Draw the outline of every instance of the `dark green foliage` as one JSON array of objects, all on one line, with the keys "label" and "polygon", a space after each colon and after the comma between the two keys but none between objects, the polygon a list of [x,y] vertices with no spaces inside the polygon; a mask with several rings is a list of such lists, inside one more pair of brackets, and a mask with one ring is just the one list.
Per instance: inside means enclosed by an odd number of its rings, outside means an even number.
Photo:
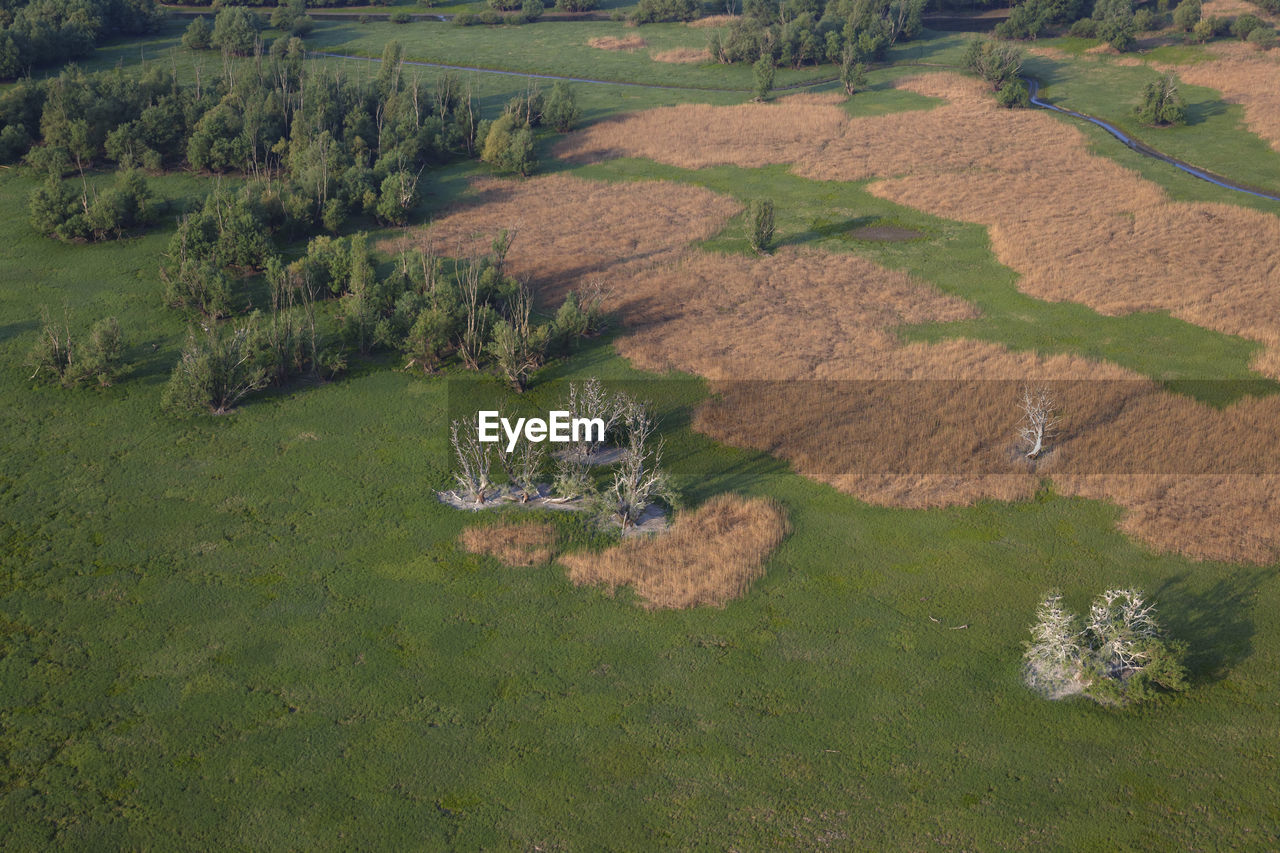
[{"label": "dark green foliage", "polygon": [[699,16],[701,11],[699,3],[694,0],[641,0],[629,18],[633,23],[640,24],[689,21],[693,20]]},{"label": "dark green foliage", "polygon": [[390,14],[389,19],[390,22],[396,24],[406,24],[412,22],[412,14],[406,11],[398,11]]},{"label": "dark green foliage", "polygon": [[772,200],[766,199],[758,199],[750,202],[747,212],[747,235],[750,246],[757,253],[767,253],[772,250],[775,234],[775,212]]},{"label": "dark green foliage", "polygon": [[1190,33],[1201,19],[1202,11],[1201,0],[1183,0],[1175,8],[1172,19],[1174,26],[1183,31]]},{"label": "dark green foliage", "polygon": [[1141,103],[1135,109],[1136,118],[1143,124],[1153,126],[1167,126],[1185,124],[1185,105],[1178,89],[1176,78],[1170,73],[1158,79],[1150,81],[1144,89]]},{"label": "dark green foliage", "polygon": [[1097,37],[1097,22],[1092,18],[1082,18],[1072,23],[1069,29],[1069,35],[1076,38],[1092,39]]},{"label": "dark green foliage", "polygon": [[89,55],[99,40],[116,35],[147,33],[158,26],[162,16],[152,0],[36,0],[32,2],[8,2],[0,5],[0,79],[13,79],[37,66],[55,62],[60,63]]},{"label": "dark green foliage", "polygon": [[553,86],[545,101],[542,112],[542,120],[560,133],[568,132],[575,128],[580,118],[580,113],[573,90],[566,81],[557,81]]},{"label": "dark green foliage", "polygon": [[968,44],[963,62],[964,66],[987,82],[994,91],[999,91],[1007,84],[1019,79],[1022,66],[1022,52],[1018,47],[999,40],[987,38],[972,39]]},{"label": "dark green foliage", "polygon": [[178,363],[174,368],[163,394],[162,403],[165,408],[180,414],[206,413],[219,415],[228,413],[247,396],[269,384],[268,370],[260,363],[259,332],[254,324],[246,324],[225,330],[210,322],[200,334],[191,329]]},{"label": "dark green foliage", "polygon": [[855,62],[854,50],[850,47],[846,47],[841,60],[840,80],[842,85],[849,96],[853,96],[857,91],[865,85],[866,79],[866,63]]},{"label": "dark green foliage", "polygon": [[[1270,27],[1264,26],[1260,26],[1253,29],[1249,34],[1247,39],[1249,43],[1262,50],[1267,50],[1275,46],[1277,39],[1276,30]],[[0,143],[2,143],[2,138],[0,138]]]},{"label": "dark green foliage", "polygon": [[403,225],[408,221],[408,214],[418,204],[419,198],[417,177],[406,171],[398,171],[387,176],[381,185],[376,211],[378,220],[386,224]]},{"label": "dark green foliage", "polygon": [[1082,0],[1027,0],[1013,7],[1009,19],[995,27],[995,36],[1004,39],[1036,39],[1047,27],[1076,20],[1089,9]]},{"label": "dark green foliage", "polygon": [[509,100],[504,109],[504,113],[515,117],[517,124],[522,124],[527,127],[534,128],[542,125],[545,99],[536,83],[530,85],[525,92]]},{"label": "dark green foliage", "polygon": [[119,238],[126,233],[152,223],[155,212],[149,187],[141,174],[133,170],[125,170],[118,173],[112,186],[99,192],[82,179],[77,189],[51,175],[45,185],[35,191],[29,199],[29,215],[32,226],[41,233],[65,240],[85,240],[94,241]]},{"label": "dark green foliage", "polygon": [[1003,83],[996,93],[996,100],[999,106],[1006,108],[1030,108],[1030,94],[1026,83],[1021,79],[1015,79]]},{"label": "dark green foliage", "polygon": [[534,22],[540,18],[545,10],[545,5],[539,0],[523,0],[521,7],[521,14],[525,23],[530,23]]},{"label": "dark green foliage", "polygon": [[1162,22],[1151,9],[1147,7],[1143,7],[1134,11],[1133,16],[1133,24],[1137,33],[1156,31],[1162,27]]},{"label": "dark green foliage", "polygon": [[67,322],[55,323],[45,311],[37,341],[28,357],[28,365],[34,369],[31,378],[60,384],[65,388],[95,383],[100,387],[109,386],[120,375],[123,346],[119,326],[115,318],[106,318],[95,323],[84,338],[73,336]]},{"label": "dark green foliage", "polygon": [[1231,24],[1231,34],[1242,40],[1247,40],[1252,31],[1263,25],[1262,22],[1258,17],[1248,14],[1244,14],[1237,17]]},{"label": "dark green foliage", "polygon": [[261,20],[256,14],[241,6],[228,6],[219,11],[216,16],[210,43],[214,47],[236,56],[247,56],[253,53],[258,39],[258,31],[261,26]]},{"label": "dark green foliage", "polygon": [[598,7],[598,0],[556,0],[555,7],[561,11],[572,12],[581,12],[590,11]]},{"label": "dark green foliage", "polygon": [[773,87],[775,75],[775,69],[774,60],[769,56],[763,55],[753,64],[753,88],[754,100],[763,101],[767,99]]},{"label": "dark green foliage", "polygon": [[502,172],[514,173],[526,176],[536,169],[537,163],[533,153],[533,138],[531,130],[512,113],[505,113],[490,125],[486,134],[481,159]]},{"label": "dark green foliage", "polygon": [[1097,21],[1097,37],[1107,42],[1118,51],[1124,52],[1131,48],[1135,40],[1137,28],[1134,21],[1132,0],[1097,0],[1092,17]]},{"label": "dark green foliage", "polygon": [[190,50],[208,50],[211,46],[213,29],[208,20],[203,16],[198,16],[189,24],[182,37],[182,46]]}]

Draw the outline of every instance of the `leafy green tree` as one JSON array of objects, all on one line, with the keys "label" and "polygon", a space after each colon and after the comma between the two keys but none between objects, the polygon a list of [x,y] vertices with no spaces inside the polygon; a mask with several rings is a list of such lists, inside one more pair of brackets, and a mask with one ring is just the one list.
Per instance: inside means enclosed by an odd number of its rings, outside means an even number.
[{"label": "leafy green tree", "polygon": [[444,311],[438,308],[427,308],[418,314],[400,349],[406,357],[406,369],[414,367],[430,374],[436,370],[448,350],[453,330],[453,319]]},{"label": "leafy green tree", "polygon": [[56,382],[67,388],[93,382],[102,387],[109,386],[120,375],[123,346],[118,322],[112,316],[99,321],[92,326],[83,342],[73,339],[68,323],[57,324],[44,312],[39,337],[28,358],[28,364],[35,370],[30,378]]},{"label": "leafy green tree", "polygon": [[1249,34],[1247,40],[1249,43],[1260,50],[1268,50],[1275,46],[1277,39],[1276,30],[1270,27],[1264,26],[1260,26],[1253,29]]},{"label": "leafy green tree", "polygon": [[226,414],[250,394],[265,387],[269,380],[266,368],[259,363],[258,334],[256,329],[246,324],[225,332],[209,322],[201,335],[191,330],[178,362],[165,389],[162,400],[164,407],[178,413],[197,413]]},{"label": "leafy green tree", "polygon": [[256,14],[242,6],[226,6],[216,16],[210,43],[224,52],[239,56],[247,56],[253,53],[257,40],[257,33],[261,23]]},{"label": "leafy green tree", "polygon": [[385,224],[402,225],[407,222],[409,213],[418,204],[417,178],[406,171],[398,171],[387,176],[381,185],[377,209],[377,218]]},{"label": "leafy green tree", "polygon": [[1141,123],[1152,126],[1168,126],[1184,124],[1186,120],[1184,103],[1178,89],[1176,78],[1171,74],[1167,74],[1159,79],[1148,82],[1144,89],[1141,103],[1135,109],[1135,114]]},{"label": "leafy green tree", "polygon": [[978,75],[990,85],[993,91],[998,91],[1009,82],[1019,79],[1023,59],[1021,49],[1014,45],[990,38],[977,38],[969,42],[962,62],[968,70]]},{"label": "leafy green tree", "polygon": [[1173,23],[1176,28],[1189,33],[1201,19],[1202,13],[1202,7],[1201,0],[1182,0],[1173,11]]},{"label": "leafy green tree", "polygon": [[1133,45],[1136,38],[1136,26],[1133,13],[1132,0],[1097,0],[1092,17],[1097,21],[1097,35],[1117,50],[1123,52],[1129,50]]},{"label": "leafy green tree", "polygon": [[852,46],[846,45],[841,55],[840,80],[848,95],[852,96],[866,84],[866,64],[856,61],[856,52]]},{"label": "leafy green tree", "polygon": [[1241,40],[1247,40],[1252,31],[1262,25],[1262,21],[1256,16],[1249,14],[1239,15],[1232,23],[1231,31],[1234,36]]},{"label": "leafy green tree", "polygon": [[768,55],[762,55],[753,65],[753,86],[754,100],[760,102],[766,100],[773,88],[775,73],[774,59]]},{"label": "leafy green tree", "polygon": [[189,50],[206,50],[210,48],[212,43],[213,28],[204,16],[200,16],[192,20],[183,35],[181,41],[183,47]]},{"label": "leafy green tree", "polygon": [[481,159],[501,171],[526,176],[532,173],[536,168],[537,162],[533,154],[533,139],[531,130],[520,122],[514,114],[508,113],[500,117],[491,124],[485,139]]},{"label": "leafy green tree", "polygon": [[546,99],[542,114],[545,123],[555,128],[557,132],[563,133],[571,131],[577,124],[580,118],[580,110],[577,104],[575,95],[571,87],[564,81],[556,81]]},{"label": "leafy green tree", "polygon": [[775,234],[774,213],[774,205],[772,201],[767,199],[758,199],[750,202],[747,213],[748,240],[751,247],[755,252],[763,254],[769,252],[772,248]]},{"label": "leafy green tree", "polygon": [[630,19],[633,23],[639,24],[669,22],[685,22],[693,20],[698,17],[701,11],[700,3],[695,0],[640,0],[635,11],[631,14]]}]

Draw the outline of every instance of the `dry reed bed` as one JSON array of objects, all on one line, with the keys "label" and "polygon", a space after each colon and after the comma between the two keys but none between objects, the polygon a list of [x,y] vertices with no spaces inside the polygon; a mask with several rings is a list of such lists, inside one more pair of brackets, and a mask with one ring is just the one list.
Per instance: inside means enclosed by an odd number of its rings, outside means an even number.
[{"label": "dry reed bed", "polygon": [[554,553],[555,531],[551,524],[530,522],[504,522],[495,524],[468,527],[463,530],[459,540],[464,549],[472,553],[490,556],[511,567],[528,567],[549,563]]},{"label": "dry reed bed", "polygon": [[771,500],[722,493],[694,511],[681,514],[664,534],[629,539],[601,553],[572,553],[561,557],[573,582],[580,585],[603,585],[612,590],[621,585],[630,585],[650,609],[677,609],[704,605],[719,606],[744,595],[754,581],[764,573],[764,562],[790,530],[784,509]]},{"label": "dry reed bed", "polygon": [[710,28],[730,25],[741,17],[737,15],[721,14],[707,16],[687,22],[686,26],[693,28]]},{"label": "dry reed bed", "polygon": [[676,258],[686,243],[711,237],[741,208],[736,202],[705,189],[668,182],[616,183],[592,182],[561,174],[522,181],[491,179],[473,180],[474,195],[432,223],[427,229],[414,228],[379,244],[379,248],[390,253],[426,243],[442,254],[469,256],[485,251],[492,236],[503,227],[515,232],[507,263],[513,274],[531,280],[544,299],[554,301],[567,290],[592,278],[603,277],[610,285],[629,270]]},{"label": "dry reed bed", "polygon": [[604,36],[590,38],[587,43],[589,47],[610,51],[623,51],[632,52],[647,46],[647,42],[641,37],[632,35],[624,37]]},{"label": "dry reed bed", "polygon": [[651,58],[657,62],[679,64],[699,64],[711,61],[711,54],[705,49],[683,48],[683,47],[652,53]]},{"label": "dry reed bed", "polygon": [[825,180],[881,179],[870,185],[876,195],[938,215],[987,225],[999,260],[1021,272],[1020,289],[1040,299],[1078,301],[1108,315],[1159,309],[1201,326],[1261,341],[1269,350],[1255,366],[1280,377],[1280,219],[1264,213],[1220,204],[1171,202],[1158,186],[1104,157],[1089,153],[1085,135],[1044,113],[1000,110],[976,82],[953,74],[931,74],[899,82],[900,87],[946,100],[936,109],[849,120],[829,97],[785,98],[775,104],[722,107],[690,105],[652,110],[597,124],[561,142],[559,154],[578,161],[617,156],[645,157],[692,169],[726,163],[749,167],[789,161],[798,175]]},{"label": "dry reed bed", "polygon": [[[902,345],[892,331],[899,324],[961,319],[973,315],[973,307],[922,282],[855,256],[784,247],[771,256],[749,258],[687,250],[686,243],[715,233],[737,206],[707,191],[661,183],[598,184],[560,175],[526,181],[478,181],[479,200],[462,205],[436,222],[427,233],[438,247],[523,221],[507,263],[545,294],[554,294],[583,277],[604,273],[629,333],[615,343],[621,353],[642,369],[691,371],[712,379],[716,396],[696,417],[695,426],[721,441],[768,451],[790,461],[798,472],[877,504],[923,507],[1030,496],[1042,475],[1051,474],[1065,493],[1110,499],[1129,509],[1124,529],[1156,546],[1196,556],[1266,562],[1280,545],[1280,505],[1274,472],[1280,471],[1280,400],[1245,401],[1220,412],[1164,391],[1119,367],[1069,356],[1042,358],[974,340]],[[1034,470],[1019,460],[1013,446],[1017,384],[1048,380],[1073,380],[1057,388],[1066,419],[1057,449]],[[960,380],[952,384],[882,381],[859,393],[837,380],[908,380]]]}]

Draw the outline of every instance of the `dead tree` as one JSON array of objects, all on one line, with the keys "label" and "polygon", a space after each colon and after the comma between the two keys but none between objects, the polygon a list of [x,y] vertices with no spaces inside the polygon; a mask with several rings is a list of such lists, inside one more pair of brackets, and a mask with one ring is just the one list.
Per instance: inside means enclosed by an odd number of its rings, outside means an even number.
[{"label": "dead tree", "polygon": [[474,503],[478,506],[484,503],[486,492],[491,486],[489,473],[490,467],[490,456],[487,446],[480,441],[477,424],[469,421],[464,422],[455,420],[451,426],[451,441],[458,469],[454,476],[459,488],[459,496]]},{"label": "dead tree", "polygon": [[1023,420],[1018,435],[1025,448],[1025,456],[1029,459],[1037,459],[1044,450],[1046,440],[1055,433],[1059,422],[1054,410],[1055,403],[1049,390],[1045,385],[1033,389],[1029,386],[1024,386],[1019,404],[1023,414]]}]

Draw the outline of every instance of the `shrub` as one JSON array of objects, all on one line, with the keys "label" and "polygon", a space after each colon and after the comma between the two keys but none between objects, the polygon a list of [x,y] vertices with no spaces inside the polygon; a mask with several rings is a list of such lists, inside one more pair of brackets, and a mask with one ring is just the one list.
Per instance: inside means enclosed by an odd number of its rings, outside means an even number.
[{"label": "shrub", "polygon": [[56,382],[65,387],[73,387],[95,381],[100,387],[109,386],[120,373],[123,347],[118,322],[112,316],[93,324],[84,343],[76,343],[66,322],[60,326],[51,320],[46,311],[43,317],[40,335],[28,358],[28,364],[35,370],[30,378]]},{"label": "shrub", "polygon": [[454,25],[463,27],[472,25],[478,22],[476,15],[468,12],[461,12],[456,14],[452,20]]},{"label": "shrub", "polygon": [[1250,14],[1244,14],[1237,17],[1231,25],[1231,34],[1242,40],[1247,40],[1252,31],[1263,25],[1261,20],[1255,16]]},{"label": "shrub", "polygon": [[531,129],[523,124],[510,112],[500,117],[491,124],[485,137],[481,159],[501,171],[527,176],[536,168],[537,162],[533,155],[533,139]]},{"label": "shrub", "polygon": [[558,81],[553,86],[546,100],[542,113],[543,121],[562,133],[572,130],[576,125],[580,117],[580,113],[573,90],[565,81]]},{"label": "shrub", "polygon": [[1180,125],[1185,123],[1185,106],[1178,90],[1176,79],[1171,73],[1158,80],[1149,82],[1144,89],[1142,103],[1134,109],[1138,120],[1144,124],[1152,126],[1163,126]]},{"label": "shrub", "polygon": [[1005,84],[1018,79],[1022,65],[1022,52],[1018,47],[998,40],[978,38],[971,41],[967,47],[963,62],[964,66],[990,84],[993,91],[999,91]]},{"label": "shrub", "polygon": [[1182,0],[1175,9],[1173,13],[1173,25],[1184,32],[1192,32],[1195,26],[1201,19],[1202,11],[1201,0]]},{"label": "shrub", "polygon": [[1090,39],[1097,37],[1097,22],[1091,18],[1084,18],[1073,23],[1069,29],[1069,35],[1073,37]]},{"label": "shrub", "polygon": [[1131,0],[1097,0],[1092,17],[1097,21],[1097,36],[1107,42],[1118,51],[1127,51],[1135,41],[1136,29]]},{"label": "shrub", "polygon": [[1020,79],[1014,79],[1003,84],[996,94],[996,98],[998,105],[1004,108],[1030,108],[1030,94],[1026,83]]},{"label": "shrub", "polygon": [[525,21],[531,23],[539,19],[545,10],[545,7],[541,0],[524,0],[521,6],[521,14]]},{"label": "shrub", "polygon": [[668,22],[685,22],[693,20],[699,16],[701,10],[700,5],[696,0],[640,0],[636,10],[632,14],[630,19],[633,23],[640,24]]},{"label": "shrub", "polygon": [[396,24],[406,24],[412,22],[412,15],[406,11],[398,11],[390,14],[389,19],[390,22]]},{"label": "shrub", "polygon": [[1266,50],[1275,46],[1277,39],[1276,31],[1270,27],[1260,26],[1254,29],[1250,32],[1247,40],[1252,45],[1261,50]]},{"label": "shrub", "polygon": [[767,99],[773,87],[775,72],[774,60],[771,56],[762,54],[753,66],[753,84],[754,100],[763,101]]},{"label": "shrub", "polygon": [[1213,38],[1214,32],[1214,25],[1212,20],[1202,19],[1195,23],[1191,31],[1191,39],[1196,42],[1203,43],[1208,41]]},{"label": "shrub", "polygon": [[1133,23],[1137,32],[1150,32],[1160,28],[1160,23],[1152,10],[1144,7],[1135,11],[1133,17]]},{"label": "shrub", "polygon": [[211,44],[225,52],[239,56],[247,56],[253,52],[257,39],[257,32],[261,24],[259,17],[243,6],[228,6],[219,11],[216,17],[211,38]]},{"label": "shrub", "polygon": [[557,0],[556,4],[556,8],[562,11],[569,12],[583,12],[593,10],[598,7],[598,0]]},{"label": "shrub", "polygon": [[766,199],[758,199],[749,203],[747,214],[748,240],[751,247],[756,253],[767,253],[772,249],[775,233],[775,214],[773,201]]},{"label": "shrub", "polygon": [[191,50],[206,50],[210,48],[213,29],[204,16],[198,16],[188,26],[182,37],[181,42],[184,48]]},{"label": "shrub", "polygon": [[258,363],[257,332],[249,325],[238,327],[226,334],[213,323],[208,323],[202,336],[190,331],[179,362],[174,368],[162,398],[164,407],[175,412],[188,413],[205,412],[220,415],[230,411],[249,394],[266,386],[269,380],[266,369]]}]

